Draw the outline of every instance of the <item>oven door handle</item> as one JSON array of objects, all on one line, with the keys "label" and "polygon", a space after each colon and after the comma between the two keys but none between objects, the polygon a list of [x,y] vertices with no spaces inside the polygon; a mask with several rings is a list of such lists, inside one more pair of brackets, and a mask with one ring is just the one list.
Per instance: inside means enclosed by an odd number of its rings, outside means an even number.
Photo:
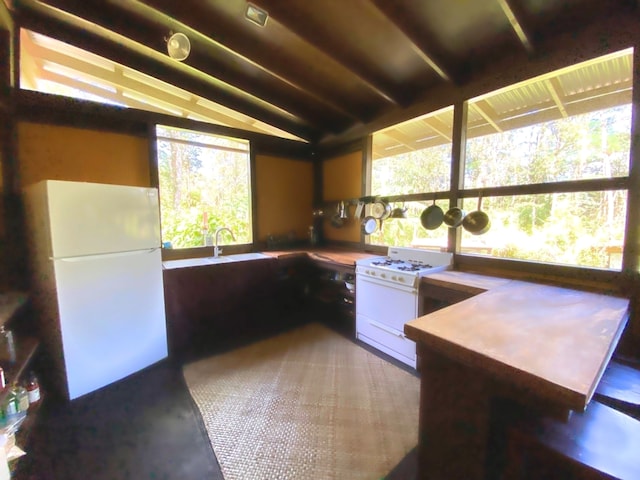
[{"label": "oven door handle", "polygon": [[[366,282],[384,287],[393,288],[397,290],[414,294],[418,293],[417,292],[417,288],[409,285],[402,285],[395,283],[383,280],[376,279],[376,278],[364,275],[357,275],[357,279],[359,279],[364,282]],[[356,289],[357,292],[357,286]]]},{"label": "oven door handle", "polygon": [[376,321],[371,319],[367,319],[367,320],[371,325],[380,329],[386,332],[401,338],[406,338],[405,334],[385,325]]}]

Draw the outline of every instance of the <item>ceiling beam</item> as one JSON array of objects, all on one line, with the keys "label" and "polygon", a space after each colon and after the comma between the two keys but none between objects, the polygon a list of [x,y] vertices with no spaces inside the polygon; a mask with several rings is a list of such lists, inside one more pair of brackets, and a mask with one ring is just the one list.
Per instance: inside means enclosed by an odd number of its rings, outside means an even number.
[{"label": "ceiling beam", "polygon": [[496,132],[503,132],[503,129],[496,122],[500,121],[488,112],[493,111],[493,110],[488,103],[484,100],[474,102],[470,102],[469,106],[476,111],[493,127]]},{"label": "ceiling beam", "polygon": [[[126,76],[121,67],[116,67],[115,72],[101,68],[74,56],[70,56],[62,52],[49,50],[39,45],[31,44],[28,49],[33,57],[48,61],[66,68],[70,70],[70,76],[59,72],[48,72],[45,76],[58,82],[131,107],[174,114],[178,112],[184,117],[193,114],[201,116],[211,122],[238,128],[246,128],[246,124],[242,121],[212,110],[193,102],[193,96],[187,99],[174,95],[167,91],[136,80]],[[92,85],[87,81],[71,78],[75,71],[99,82],[113,86],[119,90],[116,94]],[[143,102],[139,99],[149,99]]]},{"label": "ceiling beam", "polygon": [[24,1],[18,13],[20,26],[73,45],[80,45],[83,49],[104,57],[117,60],[121,64],[173,85],[180,85],[183,89],[207,99],[213,99],[219,104],[253,118],[257,118],[266,123],[304,139],[313,141],[319,137],[320,131],[304,122],[282,114],[254,100],[248,95],[234,89],[218,80],[209,78],[186,65],[174,61],[152,50],[143,55],[131,47],[128,39],[94,25],[88,25],[81,19],[62,12],[54,11],[41,4]]},{"label": "ceiling beam", "polygon": [[422,59],[427,64],[445,81],[456,81],[456,77],[435,52],[432,47],[428,45],[430,39],[433,43],[433,38],[426,39],[429,37],[428,32],[416,28],[403,12],[400,12],[396,5],[388,0],[370,0],[378,9],[386,15],[390,22],[394,24],[408,40],[412,48]]},{"label": "ceiling beam", "polygon": [[561,114],[563,118],[567,118],[568,116],[567,112],[563,103],[563,98],[562,87],[556,77],[551,79],[547,79],[543,82],[546,88],[550,94],[553,100]]},{"label": "ceiling beam", "polygon": [[425,123],[428,127],[434,131],[440,136],[448,141],[452,141],[452,133],[450,128],[447,132],[448,127],[445,123],[434,117],[427,117],[422,119],[423,123]]},{"label": "ceiling beam", "polygon": [[[230,52],[223,46],[187,26],[162,24],[162,21],[168,22],[167,17],[138,2],[101,2],[97,6],[95,0],[86,0],[82,2],[71,2],[67,0],[47,0],[48,4],[62,10],[75,17],[84,19],[105,29],[119,34],[147,49],[166,58],[166,38],[171,30],[186,33],[192,42],[190,56],[181,64],[190,66],[202,74],[218,80],[225,86],[233,86],[234,91],[240,91],[252,98],[259,99],[281,110],[304,120],[315,128],[330,125],[338,132],[352,123],[355,117],[336,108],[329,107],[306,93],[298,90],[291,91],[290,86],[271,74],[260,69],[256,72],[246,68],[240,68],[236,54],[231,60],[226,54]],[[124,15],[121,8],[131,9]],[[177,69],[181,63],[173,61]],[[139,49],[139,53],[145,54],[144,49]]]},{"label": "ceiling beam", "polygon": [[399,143],[406,148],[411,151],[415,151],[417,149],[411,144],[413,140],[408,136],[396,129],[390,129],[386,131],[380,133],[386,136]]},{"label": "ceiling beam", "polygon": [[[167,11],[167,1],[157,0],[145,0],[124,2],[120,0],[107,0],[112,4],[123,10],[155,24],[162,23],[176,30],[180,30],[191,38],[205,44],[205,49],[209,49],[209,53],[200,64],[201,69],[214,76],[231,74],[227,65],[223,71],[218,71],[214,68],[208,71],[206,64],[216,60],[216,56],[211,56],[210,49],[220,50],[219,61],[231,57],[230,63],[239,63],[258,70],[275,81],[292,88],[300,94],[299,101],[313,101],[320,104],[319,108],[329,109],[343,118],[346,117],[352,120],[365,121],[364,116],[353,114],[354,110],[338,102],[324,94],[301,84],[289,78],[286,72],[279,72],[274,69],[255,59],[255,55],[240,52],[226,45],[203,33],[212,29],[208,19],[210,15],[197,15],[187,18],[184,7],[172,0],[168,6],[173,8]],[[254,78],[244,78],[243,83],[245,88],[249,90],[257,87]],[[195,53],[193,48],[187,63],[192,64]],[[263,92],[262,98],[273,96],[275,92]],[[253,44],[251,51],[259,52],[261,50]],[[235,77],[230,83],[238,82],[240,78]],[[286,98],[286,94],[280,96],[279,99]],[[309,122],[314,118],[306,117]],[[54,0],[67,2],[69,0]],[[287,90],[289,96],[292,90]],[[102,12],[97,15],[103,17]]]},{"label": "ceiling beam", "polygon": [[528,35],[523,27],[521,20],[523,13],[519,12],[516,15],[516,6],[512,0],[497,0],[502,10],[510,24],[512,29],[525,49],[531,54],[534,50],[533,45],[530,39],[530,35]]},{"label": "ceiling beam", "polygon": [[343,48],[332,49],[327,47],[324,40],[317,35],[314,35],[313,30],[305,27],[304,23],[297,21],[294,15],[289,15],[290,9],[289,5],[285,4],[280,0],[254,0],[254,3],[269,13],[269,17],[312,46],[317,49],[347,70],[370,89],[382,98],[395,105],[399,105],[405,102],[404,95],[398,88],[391,85],[356,59],[349,55],[347,49]]}]

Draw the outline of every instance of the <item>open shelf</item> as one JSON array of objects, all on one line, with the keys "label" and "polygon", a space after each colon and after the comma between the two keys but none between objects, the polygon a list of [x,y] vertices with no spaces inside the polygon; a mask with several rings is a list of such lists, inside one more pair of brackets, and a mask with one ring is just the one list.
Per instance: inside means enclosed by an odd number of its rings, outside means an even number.
[{"label": "open shelf", "polygon": [[0,364],[4,371],[6,386],[0,392],[0,404],[3,400],[8,393],[12,382],[17,381],[21,378],[27,366],[30,362],[35,354],[39,345],[39,341],[33,337],[24,337],[16,336],[15,340],[16,358],[16,362],[10,362],[8,358],[4,357],[0,357]]}]

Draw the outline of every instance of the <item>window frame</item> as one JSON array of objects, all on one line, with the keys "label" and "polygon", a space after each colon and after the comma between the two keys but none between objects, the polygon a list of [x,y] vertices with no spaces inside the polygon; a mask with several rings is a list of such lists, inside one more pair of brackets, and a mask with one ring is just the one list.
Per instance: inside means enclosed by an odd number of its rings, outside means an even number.
[{"label": "window frame", "polygon": [[[148,124],[149,150],[149,168],[151,179],[151,185],[159,190],[159,179],[157,143],[158,139],[156,127],[161,126],[172,128],[191,130],[200,133],[234,138],[240,140],[247,141],[249,146],[250,192],[252,243],[224,245],[225,254],[247,253],[253,251],[257,243],[258,223],[258,206],[256,192],[256,142],[252,139],[252,135],[241,135],[242,131],[209,124],[194,125],[192,121],[182,122],[173,122],[168,118],[161,124],[157,122]],[[166,248],[162,246],[162,261],[189,258],[211,256],[213,246],[203,246],[183,248]]]},{"label": "window frame", "polygon": [[[640,45],[633,46],[632,113],[630,131],[631,142],[629,160],[629,172],[628,176],[531,184],[476,188],[463,188],[465,167],[466,127],[470,98],[464,98],[454,102],[454,114],[450,189],[446,191],[389,196],[383,198],[391,203],[414,200],[449,200],[449,208],[460,207],[463,199],[476,198],[481,194],[485,197],[602,191],[613,190],[627,190],[627,207],[621,270],[585,266],[567,265],[525,260],[475,255],[461,252],[462,233],[457,229],[449,229],[447,252],[454,253],[454,264],[457,269],[483,271],[505,271],[516,277],[531,278],[553,278],[560,277],[577,281],[588,287],[616,281],[630,274],[636,277],[640,274],[640,235],[632,229],[640,230],[640,142],[633,140],[640,137]],[[364,159],[369,173],[373,162],[371,147],[373,134],[367,137]],[[368,243],[368,236],[362,235],[362,242],[365,248],[380,251],[379,245]],[[370,173],[364,186],[365,195],[371,195]],[[556,67],[548,73],[563,69]],[[506,85],[496,90],[510,86]]]}]

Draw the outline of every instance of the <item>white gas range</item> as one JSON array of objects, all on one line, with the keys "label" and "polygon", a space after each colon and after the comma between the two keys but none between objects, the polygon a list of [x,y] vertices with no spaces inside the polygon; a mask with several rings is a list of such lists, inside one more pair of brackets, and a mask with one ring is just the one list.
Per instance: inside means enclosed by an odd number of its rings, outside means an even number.
[{"label": "white gas range", "polygon": [[389,247],[387,256],[365,258],[356,262],[356,338],[415,368],[416,364],[416,354],[415,343],[404,336],[404,324],[418,317],[419,313],[418,295],[419,279],[423,276],[451,268],[453,254],[412,248],[398,247]]}]

